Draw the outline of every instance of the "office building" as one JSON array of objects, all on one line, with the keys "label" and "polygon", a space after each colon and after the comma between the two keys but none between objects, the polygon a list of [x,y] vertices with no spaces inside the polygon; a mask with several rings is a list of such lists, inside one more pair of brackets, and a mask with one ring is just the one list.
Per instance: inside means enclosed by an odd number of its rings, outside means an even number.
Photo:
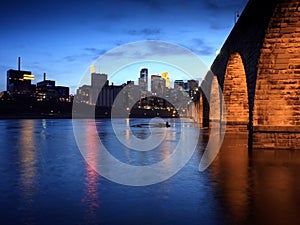
[{"label": "office building", "polygon": [[161,77],[162,76],[156,75],[151,75],[151,91],[154,95],[159,94],[159,95],[163,94],[166,86],[166,80]]},{"label": "office building", "polygon": [[31,81],[34,80],[34,75],[32,75],[31,71],[25,71],[20,69],[21,59],[19,56],[18,61],[18,70],[15,70],[11,69],[7,71],[7,92],[14,95],[20,95],[33,96],[35,91],[35,85],[31,84]]},{"label": "office building", "polygon": [[109,82],[107,78],[109,76],[106,74],[102,74],[93,72],[92,74],[91,72],[91,83],[90,98],[89,103],[93,105],[97,104],[97,100],[100,93],[103,88],[108,86],[108,82]]},{"label": "office building", "polygon": [[170,80],[169,73],[167,72],[163,72],[161,76],[164,80],[165,78],[166,83],[166,87],[169,88],[170,88]]},{"label": "office building", "polygon": [[46,75],[44,72],[44,80],[40,82],[37,83],[36,88],[36,97],[37,101],[47,101],[64,102],[69,101],[69,87],[60,86],[56,86],[55,83],[55,81],[46,79]]},{"label": "office building", "polygon": [[148,91],[148,69],[146,68],[142,68],[140,71],[140,76],[138,80],[138,83],[142,91]]}]

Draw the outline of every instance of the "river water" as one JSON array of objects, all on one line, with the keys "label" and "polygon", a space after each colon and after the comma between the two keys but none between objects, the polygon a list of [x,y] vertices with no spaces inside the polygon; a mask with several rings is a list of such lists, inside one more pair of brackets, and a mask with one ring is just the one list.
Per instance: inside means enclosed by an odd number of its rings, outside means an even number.
[{"label": "river water", "polygon": [[[74,136],[72,120],[55,120],[49,119],[29,120],[0,120],[0,208],[0,224],[55,224],[148,225],[245,224],[297,224],[300,218],[300,151],[288,151],[254,150],[248,154],[247,139],[244,135],[226,135],[221,149],[214,161],[205,171],[200,172],[198,168],[208,137],[207,130],[200,130],[199,141],[191,158],[185,166],[171,178],[155,184],[144,186],[130,186],[116,183],[98,174],[93,168],[93,163],[97,164],[99,151],[93,147],[97,139],[88,131],[92,125],[98,130],[100,139],[116,158],[122,162],[138,166],[147,166],[169,156],[181,135],[180,122],[176,119],[170,121],[172,127],[164,129],[169,140],[160,145],[154,151],[136,152],[121,145],[115,136],[109,119],[97,120],[95,124],[88,120],[80,120],[82,132],[89,147],[89,163],[85,160],[78,147]],[[124,135],[132,135],[144,139],[151,134],[148,127],[134,127],[131,133],[124,127]],[[197,124],[186,122],[185,127],[192,130],[198,129]],[[132,119],[131,124],[140,124],[147,123],[146,119]],[[127,176],[125,172],[121,176]]]}]

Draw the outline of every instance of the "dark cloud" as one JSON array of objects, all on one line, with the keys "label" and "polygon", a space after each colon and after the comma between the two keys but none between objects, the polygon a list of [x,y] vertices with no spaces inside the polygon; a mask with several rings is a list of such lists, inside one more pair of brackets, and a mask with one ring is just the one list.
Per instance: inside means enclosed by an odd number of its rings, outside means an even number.
[{"label": "dark cloud", "polygon": [[246,4],[244,3],[248,1],[246,0],[221,0],[223,1],[217,0],[206,0],[208,1],[203,1],[203,2],[207,9],[214,10],[214,11],[227,10],[231,10],[233,8],[239,8],[244,5]]},{"label": "dark cloud", "polygon": [[199,38],[195,38],[190,41],[191,44],[187,46],[186,47],[196,54],[204,56],[210,56],[215,54],[215,48],[211,46],[204,41],[204,39]]},{"label": "dark cloud", "polygon": [[63,56],[63,60],[69,63],[74,63],[72,62],[78,61],[83,58],[88,59],[92,61],[97,59],[100,56],[107,52],[108,51],[104,49],[100,49],[92,47],[87,47],[81,50],[84,51],[78,54],[68,55],[64,57]]},{"label": "dark cloud", "polygon": [[76,60],[78,57],[74,55],[69,55],[71,56],[65,56],[63,59],[63,60],[68,62],[72,62],[76,61]]},{"label": "dark cloud", "polygon": [[140,30],[135,29],[127,30],[126,33],[133,36],[147,36],[158,35],[162,34],[162,32],[160,28],[146,28],[142,29],[138,29]]},{"label": "dark cloud", "polygon": [[192,49],[196,54],[204,56],[210,56],[215,54],[215,49],[213,47],[209,46],[207,46],[203,47],[194,49]]},{"label": "dark cloud", "polygon": [[84,48],[84,52],[85,50],[86,52],[91,54],[94,55],[98,56],[98,57],[108,51],[104,49],[99,49],[92,47],[87,47],[89,48]]},{"label": "dark cloud", "polygon": [[210,24],[209,28],[213,30],[217,30],[228,29],[230,28],[230,26],[219,23],[212,23],[214,24]]}]

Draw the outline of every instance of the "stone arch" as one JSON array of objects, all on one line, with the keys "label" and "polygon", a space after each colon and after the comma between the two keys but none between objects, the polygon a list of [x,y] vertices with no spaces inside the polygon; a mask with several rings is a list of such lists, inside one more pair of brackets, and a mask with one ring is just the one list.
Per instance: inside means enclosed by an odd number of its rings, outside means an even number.
[{"label": "stone arch", "polygon": [[200,89],[200,91],[199,102],[198,100],[196,107],[197,105],[198,116],[198,120],[199,124],[202,124],[203,122],[203,112],[204,114],[203,105],[203,93]]},{"label": "stone arch", "polygon": [[197,88],[199,89],[195,90],[199,92],[199,99],[196,101],[191,102],[191,103],[188,108],[186,116],[189,117],[199,124],[202,124],[203,122],[203,98],[201,88]]},{"label": "stone arch", "polygon": [[289,3],[279,3],[276,8],[269,24],[261,51],[261,55],[259,60],[256,87],[254,107],[254,120],[253,122],[255,126],[287,126],[300,125],[300,65],[300,28],[300,8],[299,1],[295,0],[290,0]]},{"label": "stone arch", "polygon": [[215,75],[212,80],[211,84],[210,97],[209,108],[210,106],[209,115],[210,121],[214,122],[219,121],[220,121],[221,117],[221,109],[220,104],[221,106],[220,97],[220,88],[217,76]]},{"label": "stone arch", "polygon": [[224,112],[227,123],[227,126],[238,126],[240,130],[247,130],[247,125],[249,121],[249,111],[248,96],[246,75],[243,62],[240,53],[234,53],[230,55],[230,56],[228,61],[224,78],[223,94],[226,108],[226,111]]}]

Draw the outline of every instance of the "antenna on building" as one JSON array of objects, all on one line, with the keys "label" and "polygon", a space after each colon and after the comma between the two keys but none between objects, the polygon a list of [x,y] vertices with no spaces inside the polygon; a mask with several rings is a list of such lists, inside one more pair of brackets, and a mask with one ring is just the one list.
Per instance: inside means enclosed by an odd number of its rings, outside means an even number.
[{"label": "antenna on building", "polygon": [[21,63],[21,57],[18,57],[18,71],[20,71]]},{"label": "antenna on building", "polygon": [[43,75],[43,79],[45,82],[46,78],[46,73],[44,73]]}]

